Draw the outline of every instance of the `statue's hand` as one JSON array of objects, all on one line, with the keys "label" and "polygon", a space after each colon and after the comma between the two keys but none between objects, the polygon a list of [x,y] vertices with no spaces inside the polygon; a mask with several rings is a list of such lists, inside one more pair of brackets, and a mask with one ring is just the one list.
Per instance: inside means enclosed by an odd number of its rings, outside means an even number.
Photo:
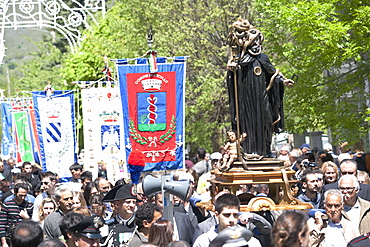
[{"label": "statue's hand", "polygon": [[229,60],[227,64],[227,69],[231,71],[235,71],[236,69],[237,63],[231,60]]},{"label": "statue's hand", "polygon": [[289,79],[285,79],[283,82],[284,87],[285,86],[292,87],[295,82],[293,80]]}]

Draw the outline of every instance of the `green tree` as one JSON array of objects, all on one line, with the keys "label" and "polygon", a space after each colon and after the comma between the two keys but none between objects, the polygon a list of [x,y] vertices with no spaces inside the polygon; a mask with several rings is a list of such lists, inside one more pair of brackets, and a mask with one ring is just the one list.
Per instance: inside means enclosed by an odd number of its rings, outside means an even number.
[{"label": "green tree", "polygon": [[60,75],[60,66],[62,59],[62,55],[59,49],[58,49],[49,42],[46,41],[35,44],[39,47],[37,51],[31,52],[34,58],[30,61],[20,66],[20,72],[21,76],[14,85],[14,91],[38,91],[43,90],[49,80],[57,91],[66,88],[66,85]]},{"label": "green tree", "polygon": [[267,52],[273,56],[274,62],[280,65],[283,71],[290,71],[287,75],[298,74],[300,79],[293,88],[286,91],[286,103],[287,129],[295,133],[301,133],[306,130],[316,130],[331,129],[336,143],[343,140],[354,142],[369,130],[368,123],[364,121],[369,98],[368,89],[369,75],[368,71],[369,65],[368,55],[370,46],[369,25],[370,7],[363,1],[346,1],[342,0],[284,1],[256,0],[255,5],[258,16],[256,23],[265,35]]}]

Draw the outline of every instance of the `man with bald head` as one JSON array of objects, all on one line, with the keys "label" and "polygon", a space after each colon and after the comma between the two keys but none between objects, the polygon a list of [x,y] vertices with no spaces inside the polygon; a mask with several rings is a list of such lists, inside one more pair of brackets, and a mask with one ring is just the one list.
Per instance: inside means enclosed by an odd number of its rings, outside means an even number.
[{"label": "man with bald head", "polygon": [[342,192],[344,200],[344,209],[343,216],[349,220],[354,226],[358,226],[359,232],[361,234],[365,234],[370,232],[370,202],[358,197],[358,193],[360,189],[360,185],[355,175],[346,174],[341,177],[338,182],[339,190]]},{"label": "man with bald head", "polygon": [[[341,175],[352,175],[357,176],[357,163],[355,160],[351,159],[345,159],[340,163],[340,167]],[[361,183],[359,184],[360,188],[357,194],[357,196],[365,200],[370,201],[370,185],[369,185]],[[326,185],[323,188],[323,193],[328,190],[331,189],[338,189],[338,182],[334,182]],[[323,205],[321,204],[320,208],[323,208]]]}]

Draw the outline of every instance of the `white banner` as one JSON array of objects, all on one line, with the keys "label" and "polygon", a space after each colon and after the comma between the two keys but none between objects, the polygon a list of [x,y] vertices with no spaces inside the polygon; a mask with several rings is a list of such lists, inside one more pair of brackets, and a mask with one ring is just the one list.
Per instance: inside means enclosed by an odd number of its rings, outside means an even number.
[{"label": "white banner", "polygon": [[40,149],[42,156],[42,161],[43,171],[49,171],[56,172],[61,178],[66,177],[71,177],[69,167],[76,162],[76,144],[74,118],[74,101],[73,92],[71,91],[67,93],[56,94],[50,98],[39,94],[33,94],[37,125],[40,141]]},{"label": "white banner", "polygon": [[96,88],[92,87],[87,89],[82,89],[82,105],[84,132],[84,146],[85,150],[84,165],[84,169],[92,172],[94,177],[97,177],[98,169],[99,165],[106,165],[108,180],[112,183],[122,178],[127,178],[127,169],[124,143],[122,110],[122,106],[119,88],[106,88],[100,87]]}]

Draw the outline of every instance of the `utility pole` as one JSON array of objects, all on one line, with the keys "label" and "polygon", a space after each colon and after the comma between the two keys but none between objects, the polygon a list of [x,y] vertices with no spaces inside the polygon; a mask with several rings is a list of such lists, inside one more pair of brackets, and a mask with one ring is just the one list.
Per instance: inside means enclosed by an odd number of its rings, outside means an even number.
[{"label": "utility pole", "polygon": [[6,72],[7,84],[7,88],[8,94],[6,95],[10,96],[11,94],[11,84],[10,77],[9,68],[10,67],[6,66]]}]

